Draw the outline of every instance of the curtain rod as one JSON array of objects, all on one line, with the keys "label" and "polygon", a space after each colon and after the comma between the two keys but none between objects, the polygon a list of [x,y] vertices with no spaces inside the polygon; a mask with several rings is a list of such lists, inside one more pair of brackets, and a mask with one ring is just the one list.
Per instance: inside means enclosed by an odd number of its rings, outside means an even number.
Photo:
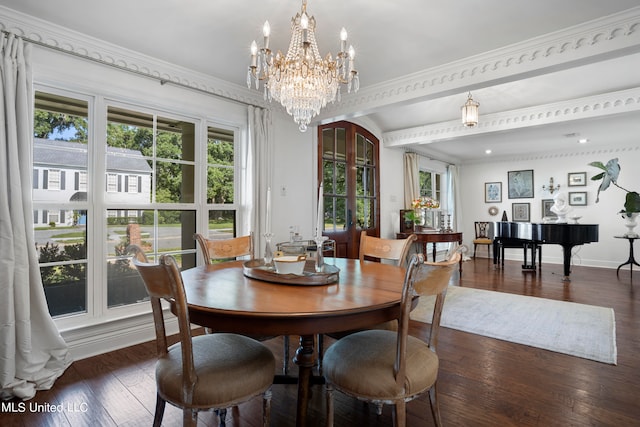
[{"label": "curtain rod", "polygon": [[72,56],[87,60],[103,65],[118,69],[118,70],[127,72],[159,81],[161,85],[169,84],[199,92],[212,96],[243,105],[252,106],[261,108],[263,107],[248,102],[242,101],[204,89],[190,86],[186,84],[169,80],[136,70],[130,69],[120,65],[75,52],[63,49],[59,47],[50,45],[24,36],[20,36],[5,30],[0,30],[0,32],[20,38],[26,42],[43,47]]}]

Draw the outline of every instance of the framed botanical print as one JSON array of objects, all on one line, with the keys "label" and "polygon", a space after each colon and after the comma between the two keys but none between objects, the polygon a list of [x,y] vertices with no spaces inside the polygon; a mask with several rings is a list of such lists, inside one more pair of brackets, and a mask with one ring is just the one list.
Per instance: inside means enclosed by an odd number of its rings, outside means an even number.
[{"label": "framed botanical print", "polygon": [[569,202],[568,200],[569,205],[576,206],[586,206],[587,204],[587,192],[569,192],[568,194],[569,198]]},{"label": "framed botanical print", "polygon": [[586,172],[574,172],[572,173],[568,173],[568,186],[586,186],[587,180],[586,176]]},{"label": "framed botanical print", "polygon": [[518,171],[508,171],[508,199],[527,198],[534,198],[534,179],[533,170],[522,170]]},{"label": "framed botanical print", "polygon": [[512,203],[512,215],[513,221],[522,222],[530,222],[530,203]]},{"label": "framed botanical print", "polygon": [[502,182],[486,182],[485,185],[485,203],[498,203],[502,202]]}]

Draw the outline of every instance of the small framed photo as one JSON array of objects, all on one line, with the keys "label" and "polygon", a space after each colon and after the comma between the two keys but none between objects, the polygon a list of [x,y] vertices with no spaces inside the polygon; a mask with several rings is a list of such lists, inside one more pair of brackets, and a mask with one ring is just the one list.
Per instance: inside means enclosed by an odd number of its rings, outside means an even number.
[{"label": "small framed photo", "polygon": [[573,186],[586,186],[587,181],[586,172],[575,172],[571,173],[568,173],[568,186],[572,187]]},{"label": "small framed photo", "polygon": [[529,198],[534,198],[534,179],[533,170],[522,170],[518,171],[508,171],[508,199]]},{"label": "small framed photo", "polygon": [[485,185],[485,203],[498,203],[502,202],[502,182],[486,182]]},{"label": "small framed photo", "polygon": [[543,219],[546,218],[557,218],[557,216],[553,211],[552,213],[551,208],[554,204],[554,200],[552,199],[543,199],[542,202],[542,215]]},{"label": "small framed photo", "polygon": [[520,222],[530,222],[530,203],[512,203],[512,215],[513,221]]},{"label": "small framed photo", "polygon": [[576,206],[586,206],[587,204],[587,192],[569,192],[568,194],[569,198],[569,202],[568,200],[569,205]]}]

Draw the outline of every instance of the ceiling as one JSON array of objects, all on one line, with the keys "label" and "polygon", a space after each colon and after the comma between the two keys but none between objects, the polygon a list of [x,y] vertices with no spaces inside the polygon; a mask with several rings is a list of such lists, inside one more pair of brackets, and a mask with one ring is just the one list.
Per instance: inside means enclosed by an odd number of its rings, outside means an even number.
[{"label": "ceiling", "polygon": [[[513,119],[523,112],[530,114],[589,105],[604,105],[593,100],[615,92],[640,89],[640,39],[640,24],[633,20],[609,39],[634,39],[608,49],[604,40],[595,38],[589,54],[547,52],[547,62],[522,70],[513,73],[507,65],[475,75],[452,72],[518,52],[549,40],[566,38],[579,46],[580,31],[604,27],[630,11],[634,18],[640,17],[640,0],[509,0],[461,1],[405,0],[401,2],[360,0],[308,0],[307,11],[316,18],[318,44],[322,55],[338,51],[340,29],[344,26],[355,49],[361,89],[357,94],[344,94],[342,104],[329,106],[319,117],[320,122],[357,117],[380,130],[384,141],[403,149],[414,150],[440,160],[463,163],[485,158],[488,148],[496,158],[532,155],[576,148],[578,137],[588,138],[591,147],[623,146],[637,144],[636,135],[640,134],[640,109],[633,107],[611,113],[567,114],[566,118],[529,120]],[[246,91],[246,72],[249,61],[249,45],[255,38],[260,44],[262,23],[268,19],[272,28],[271,48],[285,50],[289,43],[291,17],[300,10],[300,0],[109,0],[45,0],[0,0],[1,5],[88,36],[237,85],[239,91]],[[468,90],[480,104],[480,125],[472,130],[459,126],[460,107],[466,100]],[[441,81],[418,88],[416,83],[436,77]],[[569,59],[553,60],[563,55]]]}]

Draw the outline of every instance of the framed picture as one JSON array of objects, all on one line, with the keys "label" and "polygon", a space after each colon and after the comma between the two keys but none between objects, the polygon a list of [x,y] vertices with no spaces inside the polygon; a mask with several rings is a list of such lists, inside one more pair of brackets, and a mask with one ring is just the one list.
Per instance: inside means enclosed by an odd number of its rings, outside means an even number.
[{"label": "framed picture", "polygon": [[552,199],[543,199],[542,202],[542,217],[545,218],[557,218],[557,216],[553,211],[552,213],[551,208],[554,204],[554,200]]},{"label": "framed picture", "polygon": [[485,185],[485,203],[493,203],[497,202],[498,203],[502,202],[502,182],[486,182]]},{"label": "framed picture", "polygon": [[570,192],[568,193],[569,199],[569,205],[576,206],[586,206],[587,204],[587,192]]},{"label": "framed picture", "polygon": [[534,198],[534,181],[533,170],[522,170],[518,171],[508,171],[508,199],[529,198]]},{"label": "framed picture", "polygon": [[530,222],[530,203],[512,203],[512,217],[513,221],[522,222]]},{"label": "framed picture", "polygon": [[410,212],[413,212],[413,210],[406,210],[402,209],[404,210],[400,210],[400,233],[412,233],[414,230],[414,223],[412,220],[405,218],[406,214]]},{"label": "framed picture", "polygon": [[586,186],[587,179],[586,176],[586,172],[574,172],[572,173],[568,173],[568,186],[572,187],[573,186]]}]

